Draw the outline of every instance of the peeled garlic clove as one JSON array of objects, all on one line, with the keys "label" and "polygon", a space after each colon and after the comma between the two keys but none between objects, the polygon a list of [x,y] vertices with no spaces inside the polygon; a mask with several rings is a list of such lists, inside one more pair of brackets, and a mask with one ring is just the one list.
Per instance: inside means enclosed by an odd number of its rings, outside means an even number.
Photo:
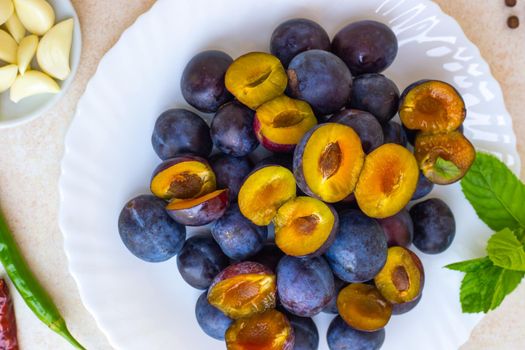
[{"label": "peeled garlic clove", "polygon": [[14,7],[12,1],[10,0],[0,0],[0,26],[4,23],[10,18],[14,11]]},{"label": "peeled garlic clove", "polygon": [[51,5],[46,0],[13,0],[17,15],[24,26],[31,33],[41,36],[45,34],[53,25],[55,20],[55,14]]},{"label": "peeled garlic clove", "polygon": [[44,72],[51,76],[60,80],[66,79],[70,72],[70,52],[71,48],[74,23],[73,19],[68,19],[57,24],[46,33],[42,38],[38,46],[37,53],[37,60],[40,67]]},{"label": "peeled garlic clove", "polygon": [[18,67],[13,64],[5,66],[1,67],[0,68],[0,93],[4,92],[5,91],[11,87],[15,80],[17,76],[18,71]]},{"label": "peeled garlic clove", "polygon": [[8,30],[17,43],[21,43],[20,42],[25,36],[26,30],[25,28],[19,19],[16,13],[13,13],[11,17],[9,18],[5,24]]},{"label": "peeled garlic clove", "polygon": [[18,46],[15,40],[5,31],[0,29],[0,60],[10,63],[16,63],[16,59]]},{"label": "peeled garlic clove", "polygon": [[19,69],[21,75],[24,75],[32,60],[34,56],[38,46],[38,37],[35,35],[29,35],[23,39],[20,43],[18,50],[17,56],[17,60]]},{"label": "peeled garlic clove", "polygon": [[26,72],[23,76],[19,75],[11,86],[10,93],[10,98],[13,102],[17,103],[24,98],[39,94],[48,93],[57,94],[60,90],[59,85],[49,76],[39,71],[33,70]]}]

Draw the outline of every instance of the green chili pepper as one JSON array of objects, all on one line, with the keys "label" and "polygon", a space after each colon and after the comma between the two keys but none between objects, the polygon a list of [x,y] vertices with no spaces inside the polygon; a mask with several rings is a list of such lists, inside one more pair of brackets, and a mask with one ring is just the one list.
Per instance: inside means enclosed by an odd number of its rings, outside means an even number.
[{"label": "green chili pepper", "polygon": [[63,318],[60,314],[56,306],[48,294],[37,280],[29,268],[20,251],[7,225],[5,218],[0,209],[0,260],[14,285],[26,303],[38,318],[55,332],[63,337],[72,344],[75,348],[85,350],[85,349],[70,333]]}]

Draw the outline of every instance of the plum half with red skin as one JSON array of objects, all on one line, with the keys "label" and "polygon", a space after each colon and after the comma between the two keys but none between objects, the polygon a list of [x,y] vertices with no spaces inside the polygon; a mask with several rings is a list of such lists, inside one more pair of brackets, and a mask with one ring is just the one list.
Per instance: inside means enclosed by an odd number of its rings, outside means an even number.
[{"label": "plum half with red skin", "polygon": [[246,261],[229,266],[215,277],[208,291],[208,301],[214,306],[231,318],[236,319],[244,318],[276,307],[276,277],[273,271],[272,271],[262,264]]},{"label": "plum half with red skin", "polygon": [[177,222],[187,226],[202,226],[210,223],[220,218],[226,211],[229,205],[229,189],[224,189],[222,190],[217,190],[198,198],[186,200],[175,200],[169,203],[166,208],[169,215]]},{"label": "plum half with red skin", "polygon": [[233,99],[233,97],[225,87],[224,78],[227,69],[233,61],[229,55],[221,51],[215,50],[207,50],[199,53],[192,58],[186,66],[183,72],[180,85],[182,94],[186,101],[191,105],[202,112],[209,113],[216,112],[220,106]]}]

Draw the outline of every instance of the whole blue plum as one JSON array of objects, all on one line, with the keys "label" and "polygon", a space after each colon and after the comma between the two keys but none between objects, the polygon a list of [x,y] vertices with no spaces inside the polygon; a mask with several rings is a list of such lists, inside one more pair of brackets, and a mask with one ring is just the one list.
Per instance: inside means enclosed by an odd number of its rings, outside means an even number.
[{"label": "whole blue plum", "polygon": [[255,150],[259,144],[255,134],[253,126],[254,116],[254,111],[243,105],[235,101],[223,105],[216,113],[212,121],[210,131],[213,143],[222,153],[237,157],[245,156]]},{"label": "whole blue plum", "polygon": [[190,111],[183,109],[170,109],[161,114],[156,121],[152,137],[152,145],[159,158],[166,160],[182,153],[191,153],[199,156],[206,157],[210,154],[213,144],[210,135],[210,129],[204,120],[196,114]]},{"label": "whole blue plum", "polygon": [[372,73],[358,76],[354,79],[353,84],[352,94],[350,102],[351,107],[369,112],[375,116],[381,124],[386,124],[395,116],[398,110],[400,94],[399,90],[394,82],[381,74]]},{"label": "whole blue plum", "polygon": [[184,226],[177,223],[171,219],[165,210],[166,203],[162,200],[152,195],[142,195],[132,199],[125,205],[120,214],[118,221],[118,231],[123,242],[130,252],[140,259],[149,262],[161,262],[169,259],[179,253],[183,245],[186,238],[186,230]]},{"label": "whole blue plum", "polygon": [[319,313],[333,298],[335,291],[334,278],[329,266],[322,257],[308,258],[297,258],[289,256],[284,256],[280,261],[277,267],[277,290],[282,306],[289,312],[298,316],[305,317],[311,317]]},{"label": "whole blue plum", "polygon": [[298,54],[305,51],[315,49],[330,51],[331,46],[330,39],[326,31],[317,23],[311,20],[303,18],[296,18],[285,21],[276,28],[272,34],[270,44],[270,50],[272,54],[280,59],[284,67],[287,67],[290,61]]},{"label": "whole blue plum", "polygon": [[325,256],[336,276],[347,282],[364,282],[373,279],[385,264],[387,256],[387,241],[383,230],[377,221],[368,217],[358,210],[348,210],[339,214],[340,224],[340,228],[334,242],[325,254]]},{"label": "whole blue plum", "polygon": [[330,350],[376,350],[380,349],[384,342],[385,336],[385,330],[381,329],[373,332],[367,332],[356,330],[351,327],[338,315],[331,323],[327,332],[327,341]]},{"label": "whole blue plum", "polygon": [[309,103],[318,117],[336,112],[348,103],[351,95],[352,85],[352,76],[348,68],[342,60],[330,52],[315,49],[303,52],[294,57],[290,63],[287,71],[289,79],[287,91],[290,96],[297,99],[303,100]]},{"label": "whole blue plum", "polygon": [[317,327],[315,323],[311,318],[307,317],[301,317],[288,313],[287,312],[287,317],[293,328],[295,337],[295,341],[294,345],[293,350],[317,350],[319,345],[319,335]]},{"label": "whole blue plum", "polygon": [[209,336],[218,340],[224,340],[226,331],[230,326],[233,321],[218,309],[211,305],[208,301],[207,296],[207,292],[205,292],[198,298],[195,309],[195,313],[197,321],[202,330]]},{"label": "whole blue plum", "polygon": [[268,235],[268,230],[266,226],[258,226],[253,223],[242,215],[237,204],[233,204],[228,209],[223,216],[214,223],[211,229],[213,237],[226,255],[232,259],[237,260],[243,260],[258,253],[263,247]]},{"label": "whole blue plum", "polygon": [[221,51],[215,50],[207,50],[199,53],[192,58],[186,66],[183,72],[180,85],[183,96],[188,103],[202,112],[211,113],[216,112],[221,105],[233,99],[233,96],[226,90],[224,79],[226,71],[233,61],[229,55]]},{"label": "whole blue plum", "polygon": [[202,233],[189,238],[186,242],[177,257],[177,263],[178,269],[182,277],[188,284],[197,289],[207,289],[210,285],[214,277],[229,265],[229,259],[221,250],[210,234],[206,233]]},{"label": "whole blue plum", "polygon": [[217,188],[229,188],[230,201],[236,201],[238,193],[243,181],[253,168],[252,164],[247,157],[235,157],[222,154],[218,154],[210,157],[210,164],[216,176]]}]

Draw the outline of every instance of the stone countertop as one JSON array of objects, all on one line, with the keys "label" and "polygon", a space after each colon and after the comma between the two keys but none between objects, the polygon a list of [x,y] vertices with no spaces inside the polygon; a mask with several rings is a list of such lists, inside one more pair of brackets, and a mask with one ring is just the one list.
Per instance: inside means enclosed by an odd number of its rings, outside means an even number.
[{"label": "stone countertop", "polygon": [[[90,77],[94,74],[100,59],[114,44],[126,28],[153,4],[155,0],[72,0],[82,23],[83,47],[80,67],[72,87],[58,105],[44,116],[28,124],[12,129],[0,130],[0,202],[11,227],[31,267],[52,296],[68,323],[71,331],[88,349],[112,349],[106,339],[82,304],[74,281],[69,273],[60,230],[57,222],[59,202],[58,185],[64,137],[73,116],[76,104]],[[479,48],[483,57],[488,61],[494,75],[502,86],[507,107],[513,118],[520,153],[525,171],[525,118],[523,114],[525,106],[525,0],[519,0],[515,8],[506,8],[503,0],[435,0],[444,10],[458,21],[467,35]],[[525,339],[525,282],[494,312],[489,313],[474,330],[470,340],[463,346],[462,350],[501,349],[522,349]],[[21,349],[71,349],[67,343],[44,326],[32,313],[17,294],[13,292],[18,325],[18,332]],[[506,18],[512,14],[518,15],[524,25],[514,31],[506,27]]]}]

